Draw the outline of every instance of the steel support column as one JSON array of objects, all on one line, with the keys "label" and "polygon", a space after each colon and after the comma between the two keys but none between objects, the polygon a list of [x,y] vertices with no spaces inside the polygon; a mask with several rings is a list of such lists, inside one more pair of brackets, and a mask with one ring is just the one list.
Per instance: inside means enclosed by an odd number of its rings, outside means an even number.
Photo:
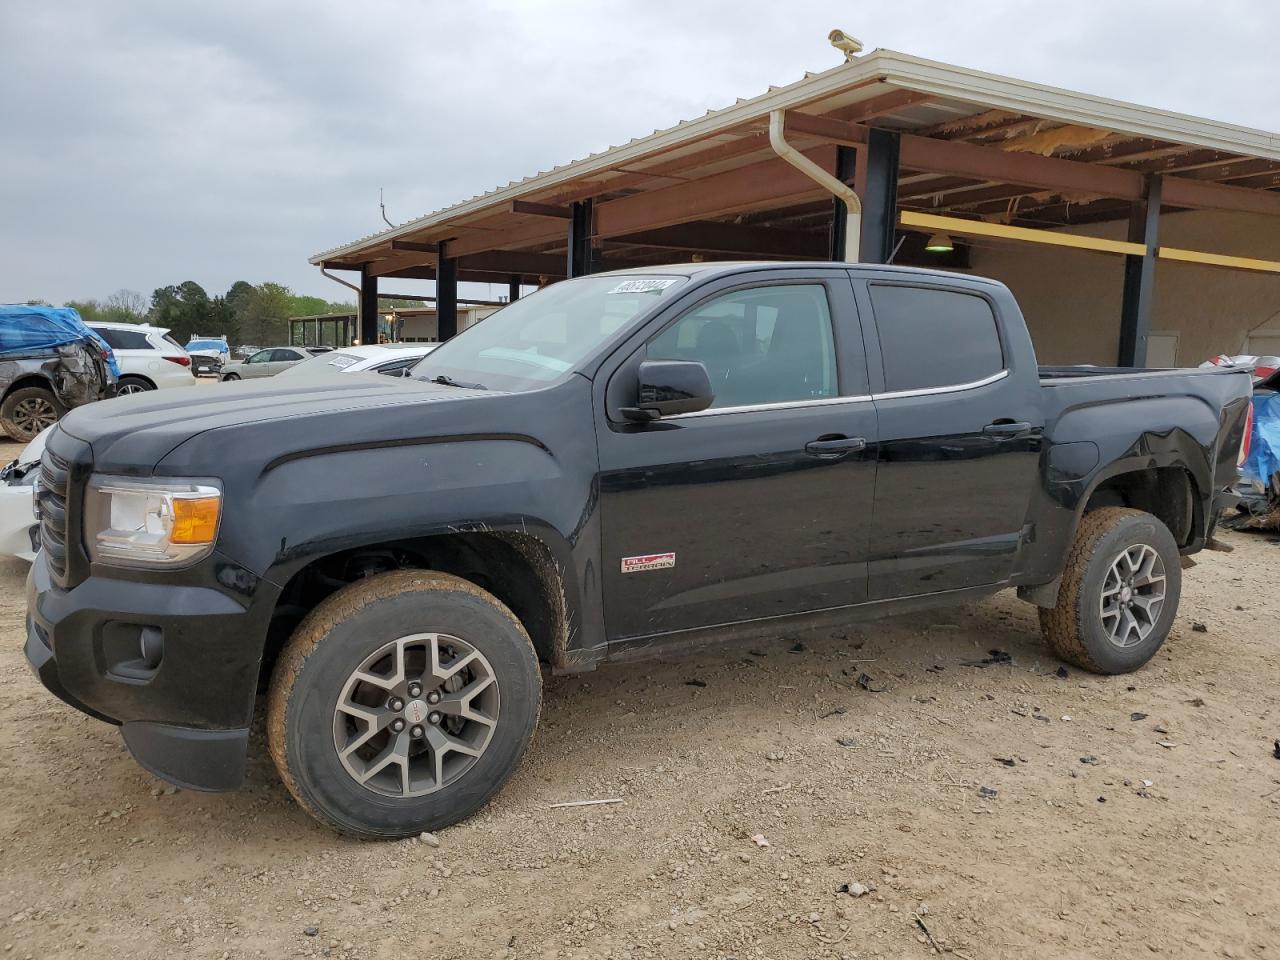
[{"label": "steel support column", "polygon": [[457,259],[447,255],[446,243],[442,242],[440,245],[436,279],[437,335],[439,341],[443,342],[458,334],[457,306]]},{"label": "steel support column", "polygon": [[509,285],[508,302],[514,302],[520,298],[521,294],[521,277],[518,275],[513,275],[509,281]]},{"label": "steel support column", "polygon": [[[832,220],[829,232],[829,259],[842,262],[845,258],[845,251],[847,231],[847,210],[844,202],[838,198],[834,198]],[[845,183],[853,183],[855,176],[857,152],[852,146],[837,146],[835,177]]]},{"label": "steel support column", "polygon": [[360,289],[358,307],[360,343],[365,344],[376,344],[378,339],[378,277],[370,275],[368,264],[361,268]]},{"label": "steel support column", "polygon": [[588,275],[591,271],[592,265],[591,247],[592,201],[588,199],[572,203],[571,218],[569,224],[567,274],[569,278]]},{"label": "steel support column", "polygon": [[863,263],[887,263],[894,252],[897,222],[897,189],[900,139],[897,133],[872,127],[868,132],[866,152],[865,183],[859,184],[858,192],[863,205],[860,258]]},{"label": "steel support column", "polygon": [[1133,203],[1130,214],[1127,240],[1144,244],[1147,252],[1142,256],[1130,255],[1125,256],[1123,293],[1118,356],[1118,365],[1128,367],[1146,366],[1151,307],[1153,301],[1160,206],[1162,198],[1162,179],[1160,175],[1149,175],[1146,180],[1144,198]]}]

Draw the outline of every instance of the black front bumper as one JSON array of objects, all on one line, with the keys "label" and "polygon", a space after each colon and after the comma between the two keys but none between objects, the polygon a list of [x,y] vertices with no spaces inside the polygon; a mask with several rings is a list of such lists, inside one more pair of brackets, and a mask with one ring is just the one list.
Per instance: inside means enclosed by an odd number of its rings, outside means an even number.
[{"label": "black front bumper", "polygon": [[[89,715],[121,726],[123,739],[138,763],[157,776],[182,787],[203,790],[236,789],[243,779],[248,736],[265,629],[254,609],[211,587],[122,580],[92,576],[67,591],[53,584],[43,552],[37,556],[27,582],[27,633],[24,654],[44,687],[68,704]],[[158,666],[139,677],[125,658],[134,654],[126,638],[143,628],[159,631],[164,644]]]}]

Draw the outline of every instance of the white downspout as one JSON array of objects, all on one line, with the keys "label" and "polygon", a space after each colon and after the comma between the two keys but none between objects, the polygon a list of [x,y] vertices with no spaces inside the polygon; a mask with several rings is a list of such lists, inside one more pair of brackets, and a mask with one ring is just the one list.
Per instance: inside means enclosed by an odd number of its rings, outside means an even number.
[{"label": "white downspout", "polygon": [[861,202],[853,188],[841,181],[805,156],[786,141],[784,136],[785,112],[782,108],[770,111],[769,126],[769,137],[770,145],[777,155],[829,191],[845,204],[846,212],[846,228],[844,258],[845,262],[858,262],[860,249],[860,224],[862,212]]}]

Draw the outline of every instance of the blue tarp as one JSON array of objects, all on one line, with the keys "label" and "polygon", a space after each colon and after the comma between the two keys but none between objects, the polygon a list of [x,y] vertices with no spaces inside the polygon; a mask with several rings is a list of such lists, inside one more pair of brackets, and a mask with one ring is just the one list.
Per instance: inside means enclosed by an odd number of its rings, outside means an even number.
[{"label": "blue tarp", "polygon": [[75,309],[42,306],[0,305],[0,357],[12,353],[39,351],[88,338],[105,352],[112,374],[118,378],[120,371],[110,346],[84,323]]},{"label": "blue tarp", "polygon": [[1280,393],[1268,395],[1254,395],[1253,400],[1254,423],[1250,454],[1241,469],[1246,478],[1267,484],[1271,476],[1280,470]]}]

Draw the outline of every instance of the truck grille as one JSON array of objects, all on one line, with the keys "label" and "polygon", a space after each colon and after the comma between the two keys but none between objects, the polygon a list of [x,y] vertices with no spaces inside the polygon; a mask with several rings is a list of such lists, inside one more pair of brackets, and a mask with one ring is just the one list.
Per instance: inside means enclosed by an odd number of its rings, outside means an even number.
[{"label": "truck grille", "polygon": [[40,469],[38,503],[40,515],[40,544],[45,553],[50,572],[58,582],[65,583],[67,575],[68,539],[67,505],[70,474],[70,464],[47,449],[42,456]]}]

